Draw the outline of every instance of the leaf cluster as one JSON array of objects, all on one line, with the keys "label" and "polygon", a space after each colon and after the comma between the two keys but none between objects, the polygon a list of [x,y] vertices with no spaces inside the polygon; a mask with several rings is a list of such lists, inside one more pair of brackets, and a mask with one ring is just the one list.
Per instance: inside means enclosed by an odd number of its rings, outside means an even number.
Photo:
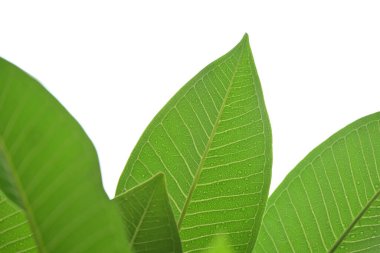
[{"label": "leaf cluster", "polygon": [[161,253],[200,252],[236,253],[245,252],[380,252],[380,116],[378,112],[355,121],[333,135],[312,151],[293,169],[272,195],[268,198],[272,164],[272,143],[271,128],[260,82],[246,34],[233,49],[207,66],[178,91],[149,124],[130,156],[118,184],[115,197],[110,200],[103,190],[98,159],[94,146],[82,128],[66,110],[39,82],[16,66],[0,58],[0,252],[80,253],[131,252]]}]

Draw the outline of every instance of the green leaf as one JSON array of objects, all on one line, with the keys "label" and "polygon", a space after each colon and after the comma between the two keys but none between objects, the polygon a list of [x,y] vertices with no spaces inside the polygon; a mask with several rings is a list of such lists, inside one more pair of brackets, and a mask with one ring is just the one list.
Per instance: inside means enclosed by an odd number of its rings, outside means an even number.
[{"label": "green leaf", "polygon": [[286,178],[269,199],[267,208],[254,252],[380,252],[380,148],[380,112],[358,120],[339,131],[311,152]]},{"label": "green leaf", "polygon": [[0,188],[9,199],[24,209],[36,242],[39,252],[69,253],[80,252],[129,252],[121,220],[116,208],[108,199],[102,187],[99,167],[96,152],[91,142],[77,122],[72,117],[37,81],[15,66],[0,58]]},{"label": "green leaf", "polygon": [[199,250],[207,247],[218,231],[224,231],[237,252],[245,252],[252,249],[259,228],[267,197],[270,181],[272,157],[270,126],[264,103],[262,92],[250,48],[247,34],[238,45],[228,53],[206,67],[185,85],[156,116],[147,128],[133,151],[119,182],[117,195],[145,181],[159,172],[165,172],[169,195],[185,252]]},{"label": "green leaf", "polygon": [[180,240],[175,220],[170,206],[165,184],[164,174],[160,173],[148,181],[128,191],[117,196],[114,200],[120,207],[126,229],[130,240],[130,244],[136,253],[142,252],[149,253],[160,252],[171,253],[177,253],[182,252]]},{"label": "green leaf", "polygon": [[27,253],[37,252],[37,250],[32,233],[31,233],[28,222],[22,209],[8,200],[4,194],[0,190],[0,252],[5,253],[23,252],[24,253],[29,252]]},{"label": "green leaf", "polygon": [[204,253],[233,253],[232,249],[230,247],[227,238],[224,236],[217,236],[212,243],[209,249],[204,251]]}]

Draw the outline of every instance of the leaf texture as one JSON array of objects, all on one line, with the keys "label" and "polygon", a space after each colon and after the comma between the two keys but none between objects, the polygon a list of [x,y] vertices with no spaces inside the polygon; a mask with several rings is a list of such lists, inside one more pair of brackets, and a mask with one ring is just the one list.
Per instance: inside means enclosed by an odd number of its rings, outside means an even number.
[{"label": "leaf texture", "polygon": [[254,252],[371,252],[380,252],[380,201],[379,197],[380,189],[380,112],[365,117],[347,126],[332,136],[309,154],[286,178],[269,199],[263,222]]},{"label": "leaf texture", "polygon": [[99,167],[96,152],[91,142],[80,126],[64,108],[33,78],[12,64],[0,58],[0,188],[6,196],[24,210],[34,236],[39,252],[69,253],[84,252],[129,252],[121,220],[116,208],[107,197],[102,187]]},{"label": "leaf texture", "polygon": [[169,201],[165,185],[164,174],[160,173],[148,181],[122,194],[117,196],[114,200],[120,207],[124,222],[130,241],[130,245],[134,248],[134,252],[139,253],[178,253],[182,252],[181,243],[176,224]]},{"label": "leaf texture", "polygon": [[119,182],[117,195],[148,179],[158,172],[165,172],[169,195],[182,240],[184,252],[199,252],[210,245],[212,238],[222,230],[237,253],[251,251],[257,235],[267,197],[270,181],[272,157],[270,125],[266,111],[259,79],[256,71],[248,40],[247,34],[238,45],[225,55],[209,65],[199,73],[180,90],[156,116],[147,128],[133,151]]},{"label": "leaf texture", "polygon": [[32,234],[30,230],[28,222],[24,213],[22,209],[7,199],[5,195],[0,191],[0,252],[5,253],[37,253],[37,248]]}]

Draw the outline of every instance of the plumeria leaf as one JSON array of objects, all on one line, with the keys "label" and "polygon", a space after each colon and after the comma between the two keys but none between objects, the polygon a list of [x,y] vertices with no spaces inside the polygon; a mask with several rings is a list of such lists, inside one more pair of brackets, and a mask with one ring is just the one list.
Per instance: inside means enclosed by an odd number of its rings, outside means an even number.
[{"label": "plumeria leaf", "polygon": [[254,252],[354,252],[380,252],[380,120],[380,113],[376,113],[360,119],[342,129],[328,139],[306,156],[286,178],[269,199],[266,212]]},{"label": "plumeria leaf", "polygon": [[129,237],[130,243],[136,253],[144,252],[147,253],[178,253],[182,252],[181,244],[176,223],[173,214],[169,201],[165,185],[164,174],[160,173],[148,181],[128,191],[117,196],[114,200],[120,207],[124,222],[125,227]]},{"label": "plumeria leaf", "polygon": [[8,199],[19,206],[25,213],[35,240],[39,252],[67,253],[82,252],[102,253],[107,252],[129,252],[128,245],[120,216],[116,208],[107,197],[102,186],[99,166],[96,152],[91,142],[81,127],[56,99],[33,78],[12,64],[0,58],[0,189]]},{"label": "plumeria leaf", "polygon": [[166,175],[169,197],[183,244],[184,252],[195,252],[209,246],[212,239],[219,231],[223,231],[236,252],[246,252],[252,249],[257,236],[268,193],[271,174],[272,154],[271,131],[260,84],[253,59],[247,35],[245,35],[241,42],[232,50],[206,67],[185,85],[156,116],[147,128],[133,151],[119,182],[117,195],[147,180],[160,171]]}]

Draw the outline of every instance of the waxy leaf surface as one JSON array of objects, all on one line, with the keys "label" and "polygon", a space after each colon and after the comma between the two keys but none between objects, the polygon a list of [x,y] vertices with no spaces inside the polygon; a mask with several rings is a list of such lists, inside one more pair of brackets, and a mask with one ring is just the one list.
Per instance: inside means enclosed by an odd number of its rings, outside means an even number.
[{"label": "waxy leaf surface", "polygon": [[267,208],[254,252],[298,252],[380,252],[380,129],[380,112],[365,117],[347,126],[332,136],[309,154],[286,178],[269,199]]},{"label": "waxy leaf surface", "polygon": [[39,252],[67,253],[84,252],[100,253],[109,252],[129,252],[125,233],[122,224],[121,218],[116,208],[107,197],[102,187],[97,155],[91,142],[80,126],[64,108],[37,81],[14,65],[0,58],[0,190],[13,202],[23,209],[28,220]]},{"label": "waxy leaf surface", "polygon": [[270,126],[264,103],[262,92],[249,44],[248,37],[244,36],[241,42],[233,49],[225,55],[209,65],[188,82],[168,103],[156,116],[147,128],[133,151],[119,182],[117,195],[145,181],[159,172],[165,172],[169,196],[182,241],[184,252],[197,252],[208,247],[215,235],[224,234],[236,252],[246,252],[252,250],[259,228],[267,197],[270,182],[272,158]]},{"label": "waxy leaf surface", "polygon": [[130,243],[136,253],[178,253],[182,252],[180,240],[177,227],[169,201],[165,185],[164,174],[160,173],[148,181],[124,193],[117,196],[114,200],[120,208]]}]

